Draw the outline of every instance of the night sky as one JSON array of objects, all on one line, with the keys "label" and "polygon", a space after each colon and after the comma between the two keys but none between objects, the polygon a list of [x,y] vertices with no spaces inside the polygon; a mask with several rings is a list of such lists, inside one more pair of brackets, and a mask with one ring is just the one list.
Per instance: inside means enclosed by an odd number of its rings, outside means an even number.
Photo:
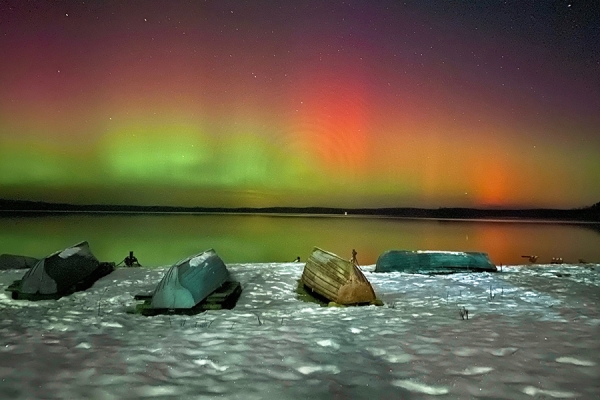
[{"label": "night sky", "polygon": [[580,207],[600,202],[600,7],[597,1],[304,1],[0,1],[0,198],[82,203],[202,206],[467,207]]}]

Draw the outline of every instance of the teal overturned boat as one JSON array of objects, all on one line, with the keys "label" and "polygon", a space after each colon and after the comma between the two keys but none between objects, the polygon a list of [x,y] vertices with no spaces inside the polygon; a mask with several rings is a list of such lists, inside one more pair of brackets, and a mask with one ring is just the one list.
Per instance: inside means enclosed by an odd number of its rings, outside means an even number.
[{"label": "teal overturned boat", "polygon": [[379,257],[376,264],[375,272],[399,272],[425,274],[445,274],[471,272],[497,272],[497,268],[490,260],[486,253],[478,252],[425,251],[392,250],[382,253]]},{"label": "teal overturned boat", "polygon": [[210,309],[230,309],[234,307],[241,293],[241,284],[232,280],[225,264],[213,249],[186,258],[174,264],[167,272],[157,286],[153,293],[146,295],[136,295],[135,300],[144,300],[144,304],[139,304],[134,312],[149,316],[161,314],[183,314],[192,315]]}]

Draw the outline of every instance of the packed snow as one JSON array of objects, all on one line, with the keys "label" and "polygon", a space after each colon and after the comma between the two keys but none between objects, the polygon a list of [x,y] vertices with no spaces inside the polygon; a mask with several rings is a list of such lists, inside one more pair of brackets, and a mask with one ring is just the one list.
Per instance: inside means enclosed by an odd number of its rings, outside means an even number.
[{"label": "packed snow", "polygon": [[[210,311],[193,316],[162,315],[150,318],[125,312],[136,305],[133,295],[152,291],[167,269],[121,268],[98,281],[92,288],[55,301],[13,301],[7,291],[0,293],[0,399],[58,398],[129,399],[141,398],[232,399],[419,399],[423,398],[550,399],[600,399],[600,265],[505,266],[499,273],[463,274],[432,276],[373,272],[374,266],[362,267],[385,306],[345,307],[324,307],[299,300],[295,291],[304,263],[227,265],[233,278],[241,282],[244,291],[235,309]],[[3,288],[24,274],[23,270],[0,271],[0,284]],[[464,306],[469,319],[460,316]]]}]

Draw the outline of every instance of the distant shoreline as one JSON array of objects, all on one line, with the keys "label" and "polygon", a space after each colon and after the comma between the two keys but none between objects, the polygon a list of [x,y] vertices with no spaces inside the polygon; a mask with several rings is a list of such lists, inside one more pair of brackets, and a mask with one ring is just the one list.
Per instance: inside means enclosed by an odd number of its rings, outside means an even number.
[{"label": "distant shoreline", "polygon": [[194,214],[271,215],[289,216],[293,215],[306,216],[332,216],[375,217],[448,220],[476,220],[489,219],[507,221],[529,221],[548,222],[596,223],[600,222],[600,202],[591,207],[576,209],[487,209],[465,208],[440,208],[436,209],[416,208],[350,208],[312,207],[268,207],[262,208],[240,207],[233,208],[217,207],[189,207],[155,206],[111,205],[83,205],[0,199],[0,216],[17,215],[66,214],[107,214],[120,215],[143,214],[161,214],[168,215],[183,214],[190,215]]}]

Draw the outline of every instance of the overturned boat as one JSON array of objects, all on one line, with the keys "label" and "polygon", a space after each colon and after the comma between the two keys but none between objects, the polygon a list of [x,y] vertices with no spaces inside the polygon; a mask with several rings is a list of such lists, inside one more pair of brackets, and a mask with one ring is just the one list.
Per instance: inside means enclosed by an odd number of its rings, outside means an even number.
[{"label": "overturned boat", "polygon": [[390,250],[385,252],[380,255],[376,263],[375,272],[400,272],[426,274],[445,274],[467,272],[497,272],[497,268],[490,260],[486,253],[478,252],[427,251]]},{"label": "overturned boat", "polygon": [[211,249],[184,259],[171,266],[152,294],[135,296],[135,299],[146,301],[136,308],[135,312],[147,315],[170,314],[195,314],[210,309],[230,309],[234,307],[241,293],[241,285],[237,282],[231,280],[229,272],[224,263],[214,250]]},{"label": "overturned boat", "polygon": [[334,254],[315,247],[307,261],[301,277],[301,284],[303,284],[309,293],[315,294],[331,302],[343,305],[352,305],[376,302],[376,295],[371,285],[357,265]]},{"label": "overturned boat", "polygon": [[5,290],[12,292],[12,298],[20,300],[44,300],[57,299],[75,292],[85,290],[92,286],[96,281],[112,272],[115,267],[115,263],[100,262],[92,253],[87,242],[82,242],[63,250],[56,252],[40,260],[26,272],[22,279],[14,282]]},{"label": "overturned boat", "polygon": [[33,257],[19,255],[7,254],[0,254],[0,270],[17,269],[27,269],[32,267],[40,260]]}]

